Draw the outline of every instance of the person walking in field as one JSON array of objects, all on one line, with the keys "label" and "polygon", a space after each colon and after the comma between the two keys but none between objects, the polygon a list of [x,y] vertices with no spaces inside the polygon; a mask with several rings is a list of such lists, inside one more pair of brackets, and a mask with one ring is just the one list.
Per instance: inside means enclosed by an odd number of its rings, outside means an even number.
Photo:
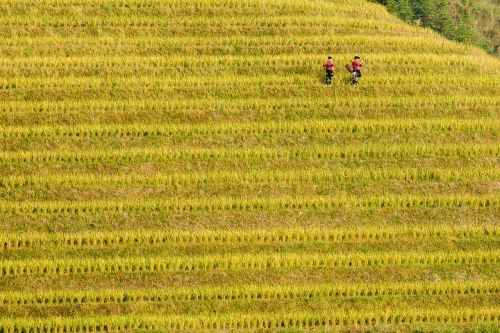
[{"label": "person walking in field", "polygon": [[351,66],[352,64],[353,81],[353,85],[356,86],[358,85],[359,79],[360,78],[362,77],[361,69],[363,66],[363,60],[362,62],[359,56],[355,56],[353,60]]},{"label": "person walking in field", "polygon": [[325,68],[326,72],[325,84],[327,85],[331,85],[334,75],[334,70],[336,67],[336,66],[333,61],[331,56],[329,56],[327,61],[324,63],[323,67]]}]

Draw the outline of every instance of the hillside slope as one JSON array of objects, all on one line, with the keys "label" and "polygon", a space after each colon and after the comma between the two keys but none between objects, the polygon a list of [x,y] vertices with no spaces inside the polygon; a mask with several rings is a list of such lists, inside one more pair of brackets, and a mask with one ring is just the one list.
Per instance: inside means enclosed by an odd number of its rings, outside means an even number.
[{"label": "hillside slope", "polygon": [[[388,14],[382,6],[358,0],[0,0],[0,297],[0,332],[191,331],[284,330],[387,331],[498,328],[500,317],[499,157],[500,61],[479,50],[450,42],[430,31],[409,26]],[[359,87],[353,88],[344,65],[357,53],[367,63]],[[323,85],[323,63],[330,54],[339,67],[332,87]]]}]

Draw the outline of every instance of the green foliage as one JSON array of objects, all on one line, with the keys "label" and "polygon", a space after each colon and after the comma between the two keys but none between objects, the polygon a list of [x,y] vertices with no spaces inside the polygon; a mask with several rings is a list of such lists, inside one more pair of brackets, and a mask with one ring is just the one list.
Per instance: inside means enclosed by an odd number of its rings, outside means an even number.
[{"label": "green foliage", "polygon": [[448,0],[423,0],[422,5],[424,14],[421,18],[423,25],[429,27],[442,33],[448,37],[453,38],[453,34],[454,26],[452,18]]},{"label": "green foliage", "polygon": [[398,13],[399,11],[399,5],[398,0],[387,0],[387,8],[389,12],[394,13]]},{"label": "green foliage", "polygon": [[413,18],[414,15],[412,6],[411,5],[410,0],[399,0],[399,2],[398,11],[401,18],[407,22],[410,22]]},{"label": "green foliage", "polygon": [[[471,44],[482,47],[491,53],[498,53],[498,29],[500,21],[494,13],[494,5],[487,6],[482,2],[467,0],[449,1],[451,0],[374,0],[387,6],[388,11],[396,15],[405,21],[410,22],[434,29],[450,39],[459,42]],[[490,25],[489,29],[483,26]]]}]

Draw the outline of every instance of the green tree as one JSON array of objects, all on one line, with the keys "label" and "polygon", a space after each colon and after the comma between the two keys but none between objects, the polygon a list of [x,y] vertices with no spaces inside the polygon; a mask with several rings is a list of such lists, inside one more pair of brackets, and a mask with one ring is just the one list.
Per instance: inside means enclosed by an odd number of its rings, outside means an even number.
[{"label": "green tree", "polygon": [[387,7],[388,11],[397,15],[399,15],[398,7],[398,0],[387,0]]},{"label": "green tree", "polygon": [[479,38],[474,32],[474,21],[473,10],[474,10],[472,2],[469,0],[461,0],[457,5],[453,12],[453,16],[456,21],[456,26],[454,39],[461,42],[465,42],[470,43]]},{"label": "green tree", "polygon": [[441,33],[450,38],[454,36],[454,31],[453,26],[454,26],[449,3],[449,0],[423,0],[422,3],[422,18],[421,18],[423,25],[431,28]]},{"label": "green tree", "polygon": [[413,11],[412,6],[410,2],[410,0],[387,0],[386,4],[387,6],[388,11],[395,14],[402,19],[410,23],[413,19]]},{"label": "green tree", "polygon": [[411,22],[413,19],[414,15],[412,6],[410,2],[410,0],[399,0],[399,9],[398,7],[399,17],[401,18],[407,22]]}]

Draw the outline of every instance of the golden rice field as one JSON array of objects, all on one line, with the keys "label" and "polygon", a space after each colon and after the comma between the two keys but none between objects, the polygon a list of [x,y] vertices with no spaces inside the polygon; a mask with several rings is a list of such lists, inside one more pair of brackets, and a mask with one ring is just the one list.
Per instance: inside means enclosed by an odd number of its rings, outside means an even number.
[{"label": "golden rice field", "polygon": [[[475,48],[447,41],[432,31],[404,24],[379,5],[361,0],[0,0],[0,333],[173,332],[500,332],[500,61]],[[357,53],[366,61],[359,87],[353,88],[344,65]],[[333,86],[325,86],[322,64],[330,54],[338,66]]]}]

